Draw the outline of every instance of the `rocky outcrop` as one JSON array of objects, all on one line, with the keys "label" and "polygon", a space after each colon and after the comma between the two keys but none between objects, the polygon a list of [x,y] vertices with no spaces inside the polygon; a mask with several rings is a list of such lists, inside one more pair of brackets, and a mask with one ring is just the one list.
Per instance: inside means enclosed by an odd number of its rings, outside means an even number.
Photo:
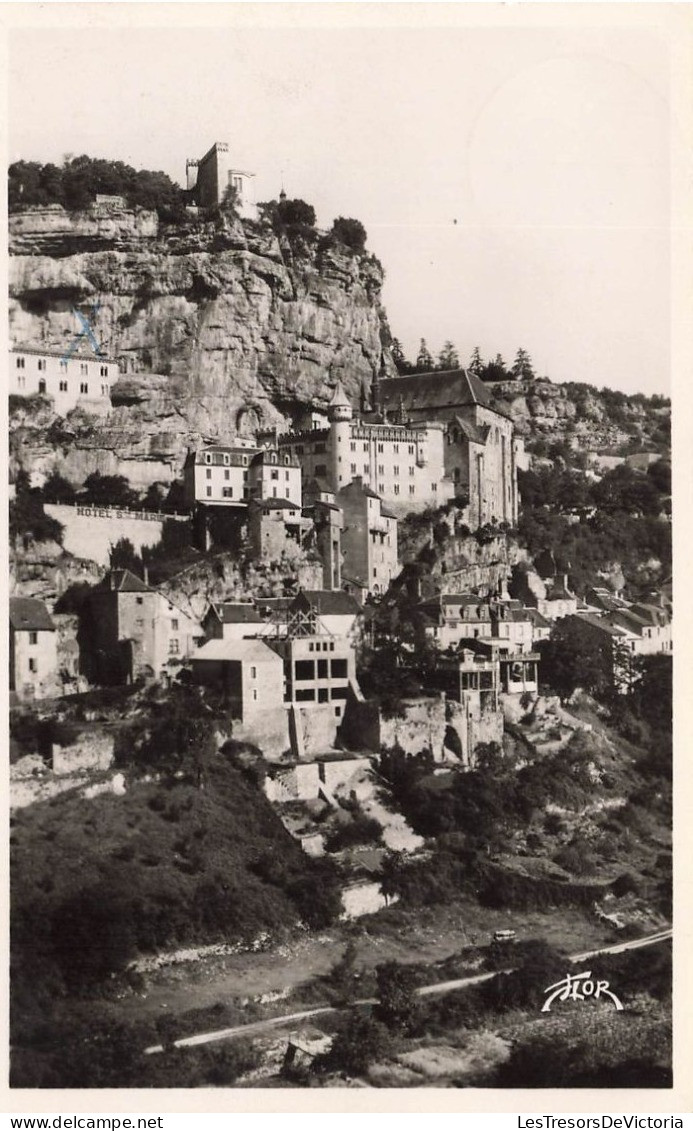
[{"label": "rocky outcrop", "polygon": [[89,310],[94,334],[104,351],[120,360],[122,376],[113,393],[114,412],[102,425],[94,421],[89,444],[84,428],[77,428],[73,445],[83,455],[64,459],[64,472],[74,479],[94,469],[127,474],[135,462],[152,462],[152,479],[169,479],[178,474],[188,446],[202,438],[229,439],[232,435],[275,424],[303,405],[325,404],[338,378],[355,402],[369,391],[390,335],[380,300],[383,271],[373,256],[356,254],[318,238],[291,245],[262,225],[223,218],[162,230],[153,213],[117,212],[69,214],[54,208],[13,215],[10,219],[10,331],[12,340],[63,349],[81,328],[74,309]]}]

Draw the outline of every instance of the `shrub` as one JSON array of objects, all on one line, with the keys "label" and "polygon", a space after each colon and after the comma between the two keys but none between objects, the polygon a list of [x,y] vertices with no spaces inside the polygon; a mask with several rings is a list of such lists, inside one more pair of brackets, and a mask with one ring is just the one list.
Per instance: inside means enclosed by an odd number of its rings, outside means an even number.
[{"label": "shrub", "polygon": [[335,241],[344,245],[352,251],[361,254],[365,249],[367,237],[366,229],[360,221],[350,218],[339,217],[334,220],[330,235]]},{"label": "shrub", "polygon": [[337,1031],[330,1050],[326,1055],[315,1059],[313,1070],[319,1072],[337,1071],[346,1073],[352,1076],[361,1076],[377,1061],[387,1055],[391,1047],[392,1042],[388,1029],[373,1018],[352,1010],[343,1026]]}]

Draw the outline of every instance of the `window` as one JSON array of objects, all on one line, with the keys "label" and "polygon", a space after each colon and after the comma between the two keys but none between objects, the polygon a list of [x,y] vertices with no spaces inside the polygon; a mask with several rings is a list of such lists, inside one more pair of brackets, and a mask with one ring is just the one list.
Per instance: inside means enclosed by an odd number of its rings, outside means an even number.
[{"label": "window", "polygon": [[179,629],[179,620],[176,618],[172,618],[171,623],[171,630],[177,632]]},{"label": "window", "polygon": [[224,454],[223,455],[223,461],[224,465],[228,465],[229,463],[230,458],[228,454],[226,453]]},{"label": "window", "polygon": [[393,449],[394,453],[397,454],[399,453],[399,444],[394,444]]},{"label": "window", "polygon": [[334,642],[330,642],[329,645],[329,651],[333,652],[335,648]]},{"label": "window", "polygon": [[378,443],[377,449],[379,453],[383,453],[384,449],[384,447],[382,443]]},{"label": "window", "polygon": [[415,487],[412,483],[409,487],[409,494],[414,496],[415,492]]},{"label": "window", "polygon": [[253,680],[257,678],[257,667],[255,666],[251,666],[250,673],[251,679],[254,679]]},{"label": "window", "polygon": [[222,490],[222,494],[224,498],[233,498],[233,489],[230,487],[224,487]]},{"label": "window", "polygon": [[295,701],[315,701],[315,693],[314,689],[297,689],[295,692]]},{"label": "window", "polygon": [[273,498],[277,498],[277,488],[275,485],[272,489],[273,494],[272,495]]},{"label": "window", "polygon": [[25,369],[25,357],[16,357],[16,369]]},{"label": "window", "polygon": [[378,474],[382,476],[383,474],[384,476],[384,465],[378,465]]},{"label": "window", "polygon": [[141,630],[145,629],[144,628],[144,619],[142,618],[136,618],[135,623],[135,628]]},{"label": "window", "polygon": [[288,482],[290,479],[290,473],[289,471],[285,471],[285,480]]},{"label": "window", "polygon": [[253,687],[252,692],[252,697],[253,701],[257,701],[258,697],[258,689]]},{"label": "window", "polygon": [[328,678],[328,663],[327,659],[319,659],[318,662],[318,679],[324,679]]},{"label": "window", "polygon": [[408,449],[409,454],[414,454],[414,446],[409,444]]},{"label": "window", "polygon": [[211,486],[207,486],[206,489],[206,496],[210,498],[212,494],[212,490]]},{"label": "window", "polygon": [[66,359],[61,359],[59,364],[60,366],[61,371],[62,371],[66,372],[68,367],[68,363]]},{"label": "window", "polygon": [[37,661],[33,658],[29,658],[29,671],[33,673],[37,673]]},{"label": "window", "polygon": [[318,702],[324,703],[329,701],[329,688],[318,688]]},{"label": "window", "polygon": [[139,595],[136,599],[136,604],[138,605],[142,605],[143,603],[143,598],[140,596]]},{"label": "window", "polygon": [[363,446],[363,450],[367,452],[368,450],[368,443],[364,443]]},{"label": "window", "polygon": [[24,376],[19,376],[18,379],[17,384],[18,382],[18,387],[23,389],[26,385],[26,380]]},{"label": "window", "polygon": [[315,454],[322,454],[326,452],[326,447],[324,443],[315,443]]},{"label": "window", "polygon": [[303,682],[315,679],[315,665],[313,660],[301,660],[295,662],[295,678],[297,682],[301,681]]},{"label": "window", "polygon": [[100,375],[104,377],[108,377],[108,367],[106,366],[101,366],[100,369]]},{"label": "window", "polygon": [[205,456],[205,461],[208,465],[212,463],[212,456],[210,453],[206,453]]},{"label": "window", "polygon": [[399,495],[400,491],[399,485],[395,483],[394,488],[394,493],[395,495]]},{"label": "window", "polygon": [[357,470],[357,466],[354,462],[351,465],[351,475],[355,475]]},{"label": "window", "polygon": [[227,482],[230,478],[230,472],[227,468],[224,472],[224,478]]},{"label": "window", "polygon": [[171,638],[169,642],[169,655],[177,655],[179,652],[179,642],[177,638]]},{"label": "window", "polygon": [[347,666],[347,659],[331,659],[331,672],[332,678],[346,679],[348,677]]},{"label": "window", "polygon": [[88,384],[84,382],[80,384],[80,393],[83,394],[88,394]]},{"label": "window", "polygon": [[29,645],[36,645],[38,642],[38,634],[35,630],[29,633]]},{"label": "window", "polygon": [[433,492],[437,492],[437,488],[438,484],[436,483],[432,483],[431,488]]},{"label": "window", "polygon": [[350,450],[353,452],[357,451],[356,450],[356,444],[355,442],[351,442],[350,446]]},{"label": "window", "polygon": [[38,359],[37,366],[38,370],[41,371],[45,371],[46,369],[46,363],[45,359]]},{"label": "window", "polygon": [[68,390],[68,385],[67,381],[63,380],[62,379],[59,383],[59,391],[63,392],[67,392]]},{"label": "window", "polygon": [[315,467],[314,473],[316,477],[326,476],[327,472],[327,468],[325,464],[316,464]]},{"label": "window", "polygon": [[409,469],[409,473],[410,477],[415,475],[415,470],[414,466],[410,466]]},{"label": "window", "polygon": [[331,696],[332,700],[343,700],[347,698],[348,692],[348,688],[343,686],[341,687],[333,687],[331,690]]},{"label": "window", "polygon": [[208,479],[208,480],[212,478],[212,471],[209,467],[206,471],[206,479]]},{"label": "window", "polygon": [[278,471],[273,469],[272,471],[271,469],[271,480],[278,480],[279,474],[278,476]]},{"label": "window", "polygon": [[88,365],[85,363],[81,363],[80,366],[80,371],[81,375],[88,375]]},{"label": "window", "polygon": [[247,466],[248,462],[248,458],[247,455],[243,455],[242,458],[242,462],[243,466]]},{"label": "window", "polygon": [[393,472],[395,476],[399,476],[399,465],[395,465],[393,468]]},{"label": "window", "polygon": [[369,464],[365,464],[363,465],[364,475],[368,475],[369,473]]}]

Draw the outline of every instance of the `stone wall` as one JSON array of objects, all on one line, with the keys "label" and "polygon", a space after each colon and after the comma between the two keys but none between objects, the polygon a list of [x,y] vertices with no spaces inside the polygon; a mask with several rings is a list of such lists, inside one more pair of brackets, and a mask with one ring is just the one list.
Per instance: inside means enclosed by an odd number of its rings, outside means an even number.
[{"label": "stone wall", "polygon": [[189,520],[172,516],[159,516],[153,513],[120,511],[116,508],[102,508],[53,504],[44,504],[45,512],[64,526],[63,548],[68,552],[79,558],[93,561],[102,566],[108,566],[110,548],[122,539],[128,539],[138,554],[144,546],[153,547],[161,541],[165,523],[175,523]]},{"label": "stone wall", "polygon": [[100,729],[86,731],[81,734],[76,742],[64,747],[57,744],[52,745],[51,761],[53,772],[58,775],[76,773],[86,771],[104,771],[111,766],[114,756],[114,735]]},{"label": "stone wall", "polygon": [[309,707],[297,707],[296,711],[297,723],[301,728],[302,734],[302,758],[313,758],[317,755],[326,753],[334,747],[339,721],[335,716],[333,704],[328,703]]},{"label": "stone wall", "polygon": [[278,707],[261,713],[245,724],[235,719],[232,725],[232,736],[235,741],[248,742],[258,746],[268,761],[278,761],[291,750],[287,707]]}]

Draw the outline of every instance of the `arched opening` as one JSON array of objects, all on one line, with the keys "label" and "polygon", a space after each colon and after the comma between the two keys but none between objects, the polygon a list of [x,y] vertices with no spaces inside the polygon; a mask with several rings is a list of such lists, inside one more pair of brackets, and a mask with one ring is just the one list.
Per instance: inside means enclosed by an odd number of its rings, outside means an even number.
[{"label": "arched opening", "polygon": [[39,394],[46,394],[46,382],[45,378],[40,378],[38,384],[38,390]]}]

